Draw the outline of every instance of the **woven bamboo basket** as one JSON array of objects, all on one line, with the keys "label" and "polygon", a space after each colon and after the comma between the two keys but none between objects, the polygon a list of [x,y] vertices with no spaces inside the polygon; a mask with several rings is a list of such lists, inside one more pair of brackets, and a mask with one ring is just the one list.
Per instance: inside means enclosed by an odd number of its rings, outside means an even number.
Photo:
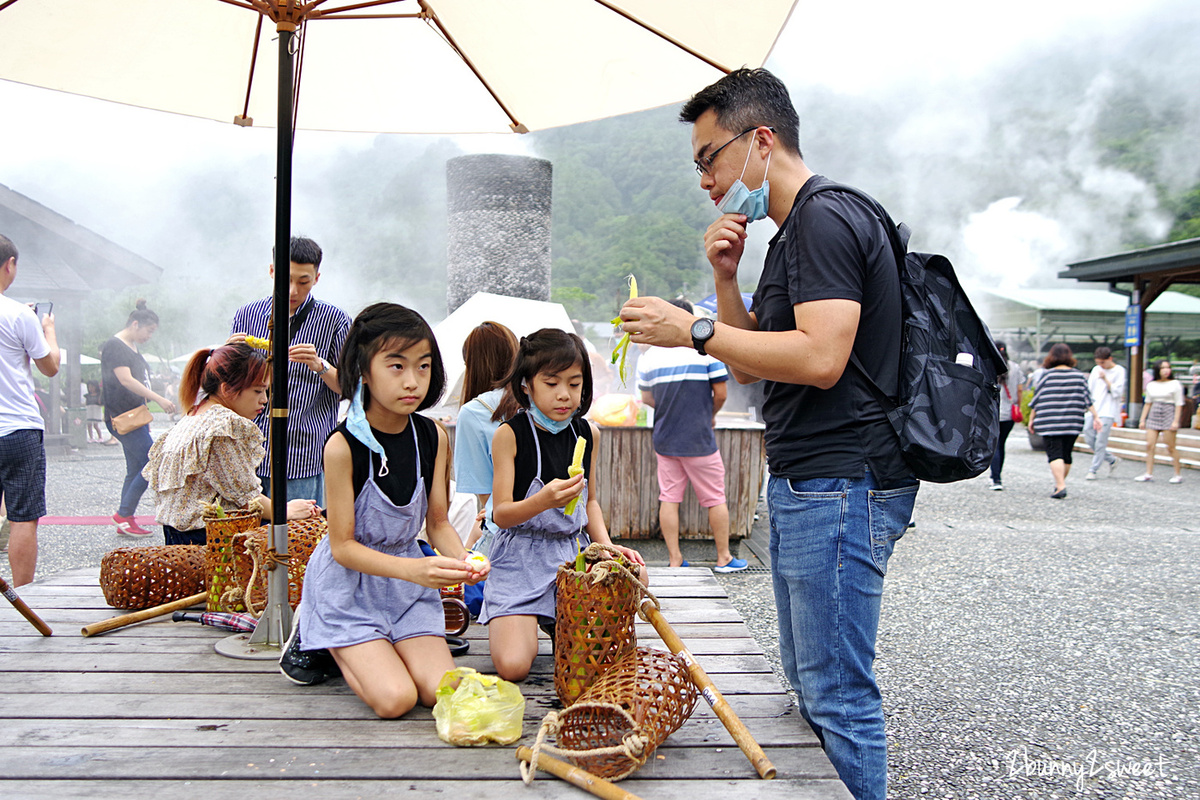
[{"label": "woven bamboo basket", "polygon": [[[638,646],[606,671],[567,709],[547,715],[534,747],[561,757],[594,775],[613,781],[627,777],[646,762],[662,742],[688,719],[694,710],[698,694],[682,658],[667,651]],[[540,744],[548,736],[554,736],[554,745]]]},{"label": "woven bamboo basket", "polygon": [[140,610],[194,595],[204,591],[205,581],[205,565],[204,548],[198,545],[165,545],[144,547],[119,548],[105,554],[102,559],[99,580],[106,602],[115,609]]},{"label": "woven bamboo basket", "polygon": [[240,558],[245,562],[242,566],[248,576],[252,569],[252,562],[244,547],[235,547],[235,537],[258,528],[261,523],[260,513],[243,510],[232,510],[222,517],[205,517],[207,548],[205,559],[205,573],[207,584],[207,611],[245,612],[246,608],[237,579],[239,568],[237,562]]},{"label": "woven bamboo basket", "polygon": [[[271,525],[264,525],[254,530],[234,536],[236,585],[243,588],[243,597],[249,597],[249,612],[256,616],[261,612],[267,600],[268,569],[267,567]],[[318,515],[306,519],[288,521],[288,576],[289,603],[294,610],[300,602],[305,571],[312,553],[319,542],[327,533],[327,522],[323,516]]]},{"label": "woven bamboo basket", "polygon": [[[609,667],[636,648],[635,617],[641,595],[640,584],[622,573],[604,570],[601,580],[594,580],[600,573],[576,571],[574,563],[561,564],[556,575],[556,620],[554,650],[555,666],[555,691],[562,704],[569,707]],[[592,544],[585,553],[586,562],[593,568],[609,556],[600,545]]]}]

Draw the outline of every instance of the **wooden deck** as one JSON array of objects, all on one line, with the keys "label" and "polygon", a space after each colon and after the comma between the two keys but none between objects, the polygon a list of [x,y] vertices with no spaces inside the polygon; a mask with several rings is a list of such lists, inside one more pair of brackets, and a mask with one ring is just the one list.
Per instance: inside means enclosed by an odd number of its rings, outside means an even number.
[{"label": "wooden deck", "polygon": [[[212,644],[230,634],[193,623],[150,622],[90,638],[80,636],[81,626],[113,616],[98,587],[98,570],[73,570],[21,588],[18,593],[55,631],[54,637],[43,638],[6,602],[0,602],[0,704],[5,722],[0,730],[0,795],[6,800],[60,798],[281,798],[285,797],[350,798],[381,796],[480,798],[583,798],[586,793],[544,773],[528,788],[520,780],[513,747],[453,748],[437,739],[431,710],[418,708],[401,720],[377,720],[340,679],[315,687],[296,687],[281,676],[274,662],[232,660],[215,653]],[[797,800],[850,797],[728,598],[707,568],[651,568],[651,582],[667,618],[778,768],[778,778],[762,782],[705,703],[622,787],[642,798],[785,798]],[[544,714],[555,706],[549,641],[544,639],[531,676],[521,687],[527,699],[524,744],[530,744]],[[457,663],[492,672],[484,627],[471,626],[471,652]],[[638,621],[639,643],[662,646],[652,627]]]}]

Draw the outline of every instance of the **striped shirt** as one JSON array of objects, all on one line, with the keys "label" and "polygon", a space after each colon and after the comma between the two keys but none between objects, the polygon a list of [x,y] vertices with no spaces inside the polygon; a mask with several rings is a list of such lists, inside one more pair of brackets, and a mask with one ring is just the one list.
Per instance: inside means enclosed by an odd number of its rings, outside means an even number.
[{"label": "striped shirt", "polygon": [[1035,409],[1034,422],[1035,433],[1042,436],[1077,435],[1083,431],[1085,413],[1091,404],[1091,397],[1086,376],[1077,369],[1046,369],[1036,383],[1030,407]]},{"label": "striped shirt", "polygon": [[[289,480],[313,477],[322,472],[322,454],[325,441],[337,424],[337,409],[340,398],[306,364],[288,363],[288,421],[287,476]],[[350,316],[334,306],[317,300],[311,295],[295,313],[304,315],[302,324],[291,340],[292,344],[314,344],[318,356],[336,366],[351,323]],[[239,308],[232,319],[231,332],[267,338],[273,299],[268,297]],[[265,437],[269,436],[270,410],[270,405],[254,420]],[[264,458],[258,469],[258,475],[265,476],[269,473],[268,460]]]},{"label": "striped shirt", "polygon": [[718,450],[713,428],[713,384],[728,381],[728,373],[724,364],[711,356],[702,355],[690,348],[651,347],[638,359],[637,382],[639,390],[651,393],[654,399],[653,447],[657,454],[672,457],[709,457]]}]

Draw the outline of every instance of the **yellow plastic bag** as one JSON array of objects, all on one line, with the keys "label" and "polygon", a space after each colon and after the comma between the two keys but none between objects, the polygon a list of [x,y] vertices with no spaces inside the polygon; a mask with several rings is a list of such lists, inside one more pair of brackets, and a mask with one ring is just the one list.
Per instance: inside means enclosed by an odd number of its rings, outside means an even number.
[{"label": "yellow plastic bag", "polygon": [[622,426],[631,427],[635,425],[640,402],[632,395],[616,393],[609,393],[594,399],[589,414],[592,420],[599,425],[609,427],[617,427]]},{"label": "yellow plastic bag", "polygon": [[468,667],[459,667],[445,673],[436,691],[437,699],[433,710],[438,737],[448,743],[460,746],[485,744],[489,741],[505,745],[515,742],[522,736],[525,699],[516,685],[492,675],[482,674]]}]

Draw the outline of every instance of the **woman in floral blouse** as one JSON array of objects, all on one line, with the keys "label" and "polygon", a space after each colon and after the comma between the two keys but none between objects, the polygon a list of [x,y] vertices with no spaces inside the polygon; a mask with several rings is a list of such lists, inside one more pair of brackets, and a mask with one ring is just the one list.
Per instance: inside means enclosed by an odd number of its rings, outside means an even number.
[{"label": "woman in floral blouse", "polygon": [[[257,497],[265,521],[271,518],[271,501],[262,494],[256,470],[263,457],[263,437],[253,420],[267,404],[268,365],[260,352],[243,343],[196,351],[187,364],[180,382],[180,407],[190,411],[152,446],[143,475],[157,496],[156,520],[162,525],[167,544],[206,544],[206,534],[202,514],[202,502],[217,502],[227,508],[244,508]],[[288,502],[287,519],[304,519],[318,512],[314,501],[297,499]]]}]

